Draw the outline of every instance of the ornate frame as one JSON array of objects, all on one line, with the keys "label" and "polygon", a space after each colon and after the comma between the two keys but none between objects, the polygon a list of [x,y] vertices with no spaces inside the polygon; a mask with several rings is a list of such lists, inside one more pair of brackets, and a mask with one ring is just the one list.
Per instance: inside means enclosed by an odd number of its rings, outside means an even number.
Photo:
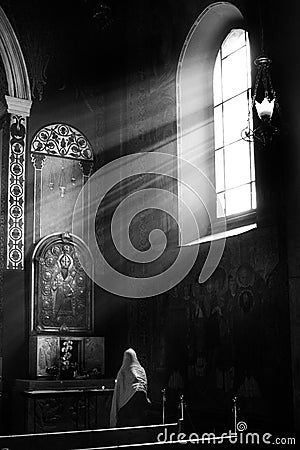
[{"label": "ornate frame", "polygon": [[83,258],[86,264],[90,265],[91,273],[93,273],[94,262],[90,251],[84,241],[74,235],[67,233],[63,234],[55,233],[41,239],[35,247],[32,257],[31,292],[31,334],[57,334],[62,335],[79,334],[84,335],[93,333],[94,317],[94,297],[92,280],[85,273],[81,264]]},{"label": "ornate frame", "polygon": [[[41,127],[35,134],[31,143],[31,158],[34,168],[34,242],[37,242],[40,238],[41,227],[40,218],[41,199],[42,189],[42,170],[47,156],[67,159],[77,161],[81,168],[83,176],[83,184],[87,181],[92,171],[94,158],[92,147],[87,138],[76,128],[66,123],[54,123]],[[87,210],[89,207],[89,197],[84,200]]]}]

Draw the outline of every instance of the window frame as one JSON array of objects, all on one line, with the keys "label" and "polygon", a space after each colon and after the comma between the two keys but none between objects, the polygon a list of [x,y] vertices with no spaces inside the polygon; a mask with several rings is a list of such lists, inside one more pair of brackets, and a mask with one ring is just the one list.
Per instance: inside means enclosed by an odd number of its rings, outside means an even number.
[{"label": "window frame", "polygon": [[[217,194],[223,193],[225,201],[225,208],[224,208],[226,220],[229,224],[247,224],[255,219],[257,206],[256,195],[256,184],[255,161],[254,142],[248,142],[249,156],[249,181],[236,186],[226,188],[226,174],[225,170],[226,160],[226,149],[235,143],[242,142],[242,136],[240,135],[239,139],[233,141],[225,142],[224,136],[225,126],[225,119],[224,104],[233,100],[240,95],[246,94],[247,100],[247,116],[245,124],[250,120],[249,126],[253,128],[253,118],[251,112],[251,97],[252,83],[250,55],[251,50],[250,45],[249,34],[245,27],[234,28],[230,30],[221,43],[215,61],[213,71],[213,103],[214,115],[213,117],[214,123],[214,183]],[[247,61],[246,64],[246,89],[240,90],[228,96],[224,97],[223,88],[224,84],[222,69],[222,64],[224,60],[242,49],[245,45]],[[246,186],[250,184],[250,198],[251,208],[250,209],[226,215],[226,193],[231,190],[240,187]],[[245,44],[235,49],[227,54],[223,57],[222,52],[222,47],[229,37],[235,31],[242,30],[245,34]],[[222,170],[223,182],[223,189],[217,191],[216,158],[216,153],[222,150],[223,164]],[[216,144],[216,129],[215,110],[220,107],[222,116],[220,127],[221,125],[222,143],[218,147]],[[220,91],[216,102],[215,86],[216,88],[215,72],[217,63],[220,64],[220,74],[217,82],[221,82],[218,88]],[[253,184],[255,187],[255,194],[253,194]],[[255,197],[255,207],[252,206]]]}]

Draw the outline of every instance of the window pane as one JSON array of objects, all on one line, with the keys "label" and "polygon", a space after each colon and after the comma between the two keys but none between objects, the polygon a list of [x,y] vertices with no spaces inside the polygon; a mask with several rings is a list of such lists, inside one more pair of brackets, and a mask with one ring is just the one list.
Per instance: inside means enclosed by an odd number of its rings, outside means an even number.
[{"label": "window pane", "polygon": [[255,171],[254,154],[254,147],[253,142],[251,142],[249,143],[250,147],[250,151],[251,163],[251,181],[254,181],[255,179]]},{"label": "window pane", "polygon": [[245,31],[241,29],[235,29],[237,30],[232,30],[228,36],[224,41],[222,45],[222,56],[224,59],[224,57],[238,49],[244,45],[245,45]]},{"label": "window pane", "polygon": [[225,148],[225,184],[227,189],[239,186],[250,182],[250,164],[249,143],[241,140]]},{"label": "window pane", "polygon": [[247,56],[246,47],[243,48],[234,53],[223,60],[222,65],[222,79],[223,97],[223,101],[240,93],[248,88],[247,69]]},{"label": "window pane", "polygon": [[219,50],[216,60],[214,70],[213,88],[214,98],[214,105],[216,105],[222,102],[222,88],[221,69],[221,65],[220,52]]},{"label": "window pane", "polygon": [[219,150],[215,153],[215,173],[216,187],[216,191],[219,192],[224,190],[224,166],[223,149]]},{"label": "window pane", "polygon": [[247,211],[251,209],[251,195],[250,184],[249,184],[230,190],[226,191],[226,215],[230,215],[239,213]]},{"label": "window pane", "polygon": [[251,182],[252,192],[252,208],[255,209],[256,209],[257,205],[256,200],[256,186],[254,182],[252,184]]},{"label": "window pane", "polygon": [[217,217],[224,217],[225,215],[225,195],[223,191],[222,193],[218,194],[217,197]]},{"label": "window pane", "polygon": [[215,160],[215,183],[218,200],[217,205],[217,216],[220,217],[220,201],[225,208],[227,215],[238,214],[256,208],[255,174],[254,161],[254,144],[241,140],[241,132],[247,125],[253,128],[251,105],[251,72],[250,49],[248,35],[245,31],[240,29],[231,31],[223,43],[216,59],[213,77],[214,101]]},{"label": "window pane", "polygon": [[248,105],[247,94],[246,92],[224,103],[223,109],[224,119],[224,144],[226,145],[238,140],[241,138],[241,131],[245,128],[247,124],[248,114]]},{"label": "window pane", "polygon": [[215,140],[215,149],[217,149],[223,146],[223,122],[222,109],[222,105],[219,105],[221,106],[215,108],[214,111],[214,120]]},{"label": "window pane", "polygon": [[250,46],[248,34],[246,34],[246,41],[247,59],[247,70],[248,84],[248,88],[251,88],[251,59]]}]

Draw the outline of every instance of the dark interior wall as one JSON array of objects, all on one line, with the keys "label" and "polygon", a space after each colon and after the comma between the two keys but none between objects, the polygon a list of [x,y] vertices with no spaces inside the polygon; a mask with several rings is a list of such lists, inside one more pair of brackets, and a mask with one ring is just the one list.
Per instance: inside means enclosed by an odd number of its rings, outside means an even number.
[{"label": "dark interior wall", "polygon": [[[44,89],[42,101],[35,101],[32,108],[28,139],[29,143],[39,129],[46,124],[59,122],[69,124],[79,129],[88,139],[94,151],[94,172],[104,164],[114,159],[120,150],[120,127],[119,123],[120,99],[110,85],[111,81],[103,69],[103,61],[106,61],[105,56],[101,51],[104,43],[89,42],[88,29],[90,23],[82,22],[81,27],[86,38],[85,45],[76,38],[75,43],[70,36],[64,42],[57,55],[52,52],[47,71],[47,83]],[[126,303],[121,299],[95,285],[94,290],[94,335],[106,337],[106,367],[105,376],[114,377],[119,365],[111,357],[112,353],[119,355],[118,362],[121,358],[121,354],[126,345],[127,320]],[[32,250],[33,210],[33,164],[28,160],[28,191],[27,262],[29,268]],[[54,39],[58,39],[55,33],[60,32],[62,40],[71,31],[72,36],[74,23],[65,27],[65,23],[52,16],[53,21],[48,24],[49,32],[53,33]],[[96,28],[91,34],[95,32],[94,39],[101,41],[102,36],[101,29]],[[106,113],[114,119],[110,122],[105,119]],[[25,305],[31,304],[28,291]],[[60,40],[55,47],[55,52],[60,46]],[[30,316],[26,305],[27,317]],[[48,213],[51,215],[51,205]],[[57,68],[58,74],[54,73]]]},{"label": "dark interior wall", "polygon": [[[242,411],[254,425],[287,428],[292,426],[291,369],[288,278],[286,235],[286,183],[285,163],[282,159],[282,149],[286,147],[286,136],[280,135],[270,151],[256,147],[256,168],[258,199],[257,221],[258,229],[240,237],[234,237],[227,240],[225,253],[220,265],[223,286],[208,292],[208,286],[202,286],[195,292],[196,282],[206,250],[201,248],[193,273],[179,284],[177,290],[163,294],[158,298],[142,300],[130,304],[129,342],[137,351],[150,374],[150,384],[153,396],[157,401],[160,397],[160,389],[170,384],[170,375],[179,369],[183,382],[178,382],[179,390],[185,386],[193,406],[200,404],[206,409],[230,411],[229,403],[234,393],[241,397]],[[126,91],[127,95],[123,126],[128,132],[124,151],[157,148],[170,153],[176,151],[176,144],[171,142],[176,134],[176,91],[175,78],[178,59],[185,38],[193,23],[209,2],[148,2],[131,3],[130,16],[134,10],[137,26],[127,30],[128,50]],[[282,70],[280,54],[291,39],[289,26],[285,27],[285,36],[277,31],[287,9],[279,11],[272,2],[262,5],[258,2],[235,1],[236,5],[241,8],[250,37],[253,59],[260,54],[262,20],[265,34],[265,48],[273,60],[272,73],[274,84],[280,94]],[[240,282],[238,274],[246,265],[253,278],[252,282]],[[194,316],[204,298],[208,304],[198,324]],[[253,303],[250,312],[241,307],[245,290]],[[235,293],[229,302],[230,285],[235,285]],[[226,327],[231,341],[224,344]],[[251,380],[252,386],[245,389],[245,379]],[[231,376],[231,387],[223,380]],[[166,135],[170,144],[164,146]],[[214,275],[210,283],[215,286]],[[142,231],[147,236],[149,228]],[[250,348],[259,350],[251,352]]]},{"label": "dark interior wall", "polygon": [[[299,131],[299,98],[300,92],[299,87],[300,65],[295,53],[299,39],[299,32],[296,25],[300,19],[300,6],[294,2],[290,2],[288,8],[282,4],[278,9],[273,31],[274,44],[279,51],[275,53],[278,60],[278,76],[277,81],[279,85],[284,121],[284,131],[282,151],[278,156],[278,161],[283,164],[282,170],[284,174],[284,184],[286,220],[286,232],[290,312],[291,324],[291,350],[292,354],[294,418],[295,427],[299,430],[300,418],[300,386],[299,331],[300,327],[299,316],[299,251],[300,247],[299,236],[300,213],[299,208],[299,195],[300,191],[299,180],[300,161],[298,149],[300,136]],[[282,61],[289,60],[289,71]],[[286,20],[281,20],[284,13],[288,14]]]},{"label": "dark interior wall", "polygon": [[[251,427],[287,428],[291,423],[291,386],[289,316],[286,265],[278,250],[278,231],[272,228],[265,228],[227,239],[225,251],[218,267],[210,279],[202,285],[198,285],[198,276],[207,253],[207,246],[201,245],[198,260],[189,276],[168,294],[162,295],[160,299],[149,300],[153,318],[149,331],[150,348],[154,348],[149,372],[158,385],[154,387],[153,396],[159,395],[159,389],[166,387],[171,391],[184,392],[190,410],[194,415],[194,422],[200,426],[206,423],[218,425],[217,414],[221,415],[223,421],[228,420],[232,397],[238,395],[241,416]],[[182,379],[175,388],[173,382],[174,375],[178,370]]]},{"label": "dark interior wall", "polygon": [[[102,164],[113,158],[113,151],[103,151],[111,145],[109,138],[105,138],[106,129],[109,135],[109,126],[104,121],[104,112],[105,108],[113,112],[115,123],[114,147],[119,151],[120,143],[119,128],[115,112],[120,109],[109,84],[112,80],[103,69],[104,60],[109,68],[109,48],[103,40],[102,25],[93,21],[93,5],[82,2],[53,2],[49,5],[41,5],[35,1],[24,4],[9,0],[2,5],[16,32],[28,67],[29,75],[33,89],[34,99],[28,126],[28,147],[36,132],[44,125],[60,122],[69,124],[79,129],[89,140],[95,153],[95,171]],[[4,271],[5,259],[2,260],[4,273],[1,279],[1,323],[3,330],[1,337],[3,363],[3,409],[5,413],[1,427],[3,433],[11,433],[14,414],[12,410],[12,392],[15,378],[28,378],[28,336],[29,328],[31,256],[33,249],[33,187],[34,173],[32,163],[28,152],[26,188],[26,216],[25,271]],[[95,335],[106,337],[106,376],[113,377],[117,371],[122,352],[126,346],[127,328],[126,303],[121,299],[102,291],[96,285],[95,290]],[[7,165],[2,172],[1,182],[7,178]],[[2,148],[8,147],[7,136]],[[5,242],[3,243],[4,250],[1,256],[5,257]],[[2,189],[3,200],[7,191]],[[117,354],[117,361],[110,357]],[[104,85],[109,86],[106,92]],[[44,69],[47,75],[44,79]]]},{"label": "dark interior wall", "polygon": [[[228,239],[225,252],[218,271],[206,285],[197,287],[197,278],[208,248],[201,247],[197,263],[187,278],[176,289],[149,300],[122,299],[95,286],[95,335],[106,335],[106,356],[107,376],[115,376],[124,348],[130,345],[135,348],[149,375],[150,392],[154,401],[160,400],[160,389],[169,385],[177,391],[184,390],[192,409],[198,414],[228,412],[231,398],[243,385],[245,373],[255,379],[253,394],[242,395],[242,411],[253,424],[288,427],[291,422],[291,388],[290,345],[292,340],[294,399],[297,412],[299,408],[300,381],[298,338],[298,295],[299,291],[298,236],[298,156],[298,84],[300,68],[293,54],[294,44],[298,39],[298,9],[292,1],[282,7],[270,1],[264,3],[267,13],[264,17],[266,47],[272,59],[272,77],[284,109],[283,116],[288,118],[292,136],[282,135],[269,152],[256,149],[256,167],[258,198],[258,229],[243,236]],[[38,2],[31,2],[25,7],[7,1],[7,13],[15,27],[29,65],[34,62],[30,57],[30,45],[40,38],[41,46],[37,58],[49,53],[46,83],[41,101],[35,99],[29,123],[29,141],[40,127],[48,123],[66,122],[80,129],[89,139],[96,154],[96,168],[123,155],[145,150],[160,150],[176,155],[176,68],[183,42],[192,24],[207,5],[208,1],[133,0],[127,3],[111,1],[114,23],[103,29],[91,21],[89,2],[65,2],[61,11],[59,2],[51,2],[51,6],[38,6]],[[3,330],[4,380],[7,396],[5,405],[9,405],[9,392],[14,379],[27,376],[26,343],[29,299],[29,265],[24,275],[6,272]],[[241,9],[249,26],[253,55],[259,54],[259,2],[235,0],[235,4]],[[32,251],[32,210],[33,170],[28,158],[27,215],[27,265]],[[138,248],[142,249],[151,228],[162,220],[150,214],[147,226],[142,228],[138,220],[134,237]],[[252,303],[251,310],[246,312],[238,304],[245,290]],[[177,242],[171,223],[168,227],[170,242]],[[170,376],[178,370],[183,381],[175,383]],[[239,274],[245,266],[249,279],[241,282]],[[286,52],[292,70],[285,71]],[[247,358],[238,340],[239,336],[245,343]],[[289,323],[289,302],[291,302],[291,335]],[[250,355],[252,346],[262,351]],[[246,335],[241,332],[241,324],[250,332]],[[167,187],[176,193],[176,186],[172,184]],[[199,411],[196,407],[199,401],[204,408]]]}]

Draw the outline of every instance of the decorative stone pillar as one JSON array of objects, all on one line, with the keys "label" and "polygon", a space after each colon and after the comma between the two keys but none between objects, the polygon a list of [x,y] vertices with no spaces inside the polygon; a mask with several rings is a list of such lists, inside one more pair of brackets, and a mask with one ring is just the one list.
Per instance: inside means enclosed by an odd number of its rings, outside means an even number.
[{"label": "decorative stone pillar", "polygon": [[25,223],[25,180],[26,158],[27,116],[29,118],[32,101],[9,96],[5,96],[10,116],[9,141],[8,189],[8,193],[7,232],[7,252],[6,269],[24,270],[24,245]]}]

